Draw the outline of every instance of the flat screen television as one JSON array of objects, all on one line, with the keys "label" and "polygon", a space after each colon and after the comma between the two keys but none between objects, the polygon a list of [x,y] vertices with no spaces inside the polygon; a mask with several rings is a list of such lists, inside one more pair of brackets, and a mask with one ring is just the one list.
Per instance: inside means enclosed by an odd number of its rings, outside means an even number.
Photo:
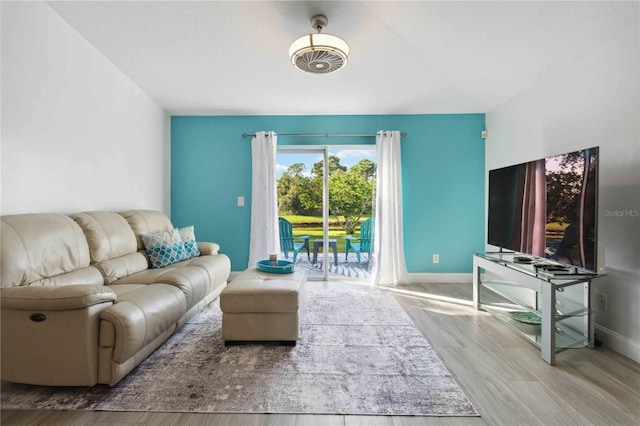
[{"label": "flat screen television", "polygon": [[598,156],[599,148],[595,147],[558,155],[489,171],[488,206],[488,243],[499,248],[552,260],[559,263],[597,272],[597,246]]}]

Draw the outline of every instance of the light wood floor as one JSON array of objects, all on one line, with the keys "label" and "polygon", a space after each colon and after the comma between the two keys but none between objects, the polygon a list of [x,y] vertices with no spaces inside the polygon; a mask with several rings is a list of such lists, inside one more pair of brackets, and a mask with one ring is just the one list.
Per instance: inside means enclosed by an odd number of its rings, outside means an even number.
[{"label": "light wood floor", "polygon": [[[482,417],[352,416],[333,415],[225,414],[53,411],[2,411],[1,425],[119,425],[150,424],[181,425],[335,425],[353,426],[434,425],[640,425],[640,365],[605,348],[570,350],[559,353],[556,358],[557,365],[552,367],[543,362],[536,348],[486,313],[476,311],[464,303],[471,300],[471,284],[422,284],[397,288],[396,296],[455,377]],[[309,286],[347,286],[355,284],[330,282],[308,282]],[[452,303],[442,298],[464,301],[460,303]]]}]

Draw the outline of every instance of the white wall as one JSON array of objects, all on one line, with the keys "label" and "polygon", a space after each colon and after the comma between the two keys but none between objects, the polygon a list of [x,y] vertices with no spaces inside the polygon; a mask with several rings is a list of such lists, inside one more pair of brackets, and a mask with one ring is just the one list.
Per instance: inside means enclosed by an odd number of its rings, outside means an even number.
[{"label": "white wall", "polygon": [[[579,149],[600,146],[599,205],[599,245],[605,247],[607,276],[594,281],[592,291],[594,302],[600,293],[608,295],[608,310],[595,312],[597,338],[604,344],[640,362],[640,238],[640,218],[635,214],[640,208],[640,108],[639,28],[635,26],[608,43],[567,61],[567,66],[548,72],[537,85],[511,101],[487,113],[486,170]],[[626,211],[631,214],[614,216],[613,211]]]},{"label": "white wall", "polygon": [[162,108],[83,38],[46,4],[39,2],[1,2],[2,63],[1,68],[2,106],[1,209],[3,215],[32,212],[58,212],[69,213],[88,210],[117,210],[133,208],[159,209],[169,213],[170,197],[166,168],[169,152],[169,136],[165,134],[168,120]]}]

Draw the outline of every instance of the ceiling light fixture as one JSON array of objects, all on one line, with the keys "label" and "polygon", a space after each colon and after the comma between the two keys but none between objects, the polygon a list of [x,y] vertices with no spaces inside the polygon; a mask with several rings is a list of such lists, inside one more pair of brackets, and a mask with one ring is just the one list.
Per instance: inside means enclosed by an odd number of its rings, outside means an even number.
[{"label": "ceiling light fixture", "polygon": [[328,19],[323,15],[316,15],[311,18],[311,25],[317,32],[300,37],[293,42],[289,50],[289,54],[292,64],[301,70],[316,74],[324,74],[333,72],[342,68],[346,65],[350,51],[348,44],[340,38],[334,35],[320,33],[328,25]]}]

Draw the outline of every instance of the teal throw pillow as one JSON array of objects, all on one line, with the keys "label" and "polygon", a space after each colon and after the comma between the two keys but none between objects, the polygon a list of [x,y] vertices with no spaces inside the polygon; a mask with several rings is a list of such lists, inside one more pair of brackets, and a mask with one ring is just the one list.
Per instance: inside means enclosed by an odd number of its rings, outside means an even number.
[{"label": "teal throw pillow", "polygon": [[179,228],[178,230],[185,247],[185,255],[184,260],[200,256],[200,252],[198,248],[195,235],[194,226],[192,225],[187,227]]},{"label": "teal throw pillow", "polygon": [[140,236],[150,260],[153,269],[162,268],[185,259],[186,251],[185,246],[177,229],[171,231],[161,232],[153,234],[141,234]]}]

